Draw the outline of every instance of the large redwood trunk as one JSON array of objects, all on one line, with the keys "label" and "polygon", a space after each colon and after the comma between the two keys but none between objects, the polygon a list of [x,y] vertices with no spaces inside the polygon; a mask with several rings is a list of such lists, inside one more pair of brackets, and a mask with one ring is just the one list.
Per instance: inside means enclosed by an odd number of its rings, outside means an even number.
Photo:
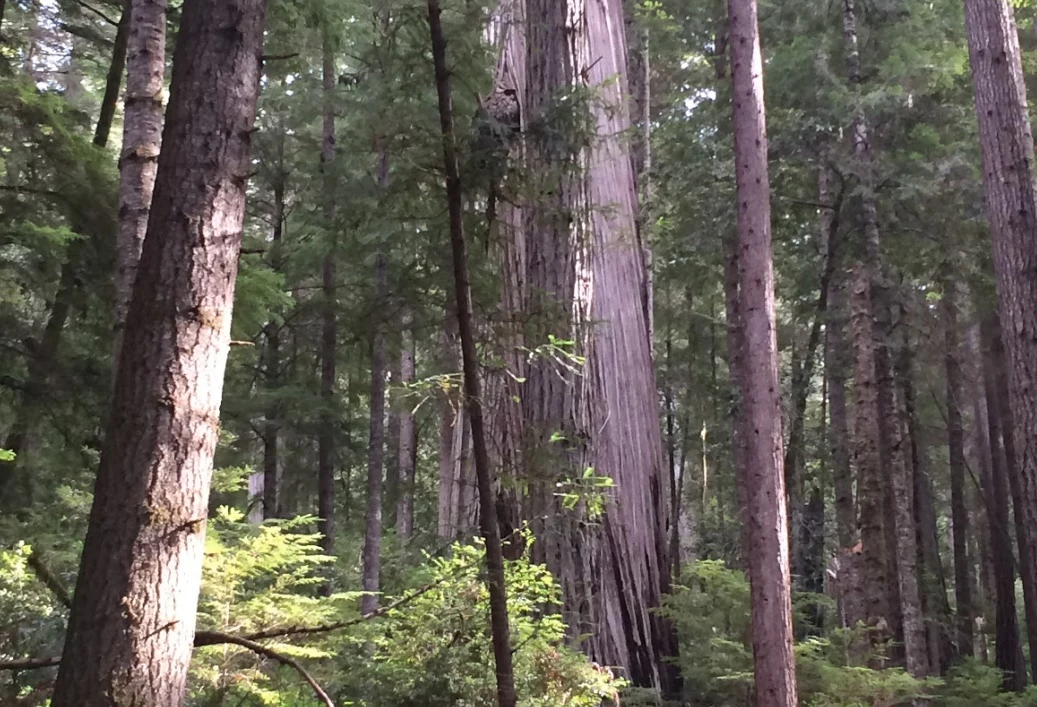
[{"label": "large redwood trunk", "polygon": [[763,88],[763,69],[755,0],[729,0],[734,144],[738,206],[739,254],[739,292],[744,351],[742,396],[746,453],[743,479],[748,503],[748,537],[756,697],[757,704],[772,707],[797,705],[796,677],[792,647],[791,591],[782,448],[782,416],[778,372],[773,271],[771,248],[770,200]]},{"label": "large redwood trunk", "polygon": [[150,223],[131,303],[115,389],[114,404],[99,470],[90,521],[53,702],[57,706],[149,705],[155,707],[178,707],[183,701],[193,639],[213,453],[217,442],[222,381],[227,355],[258,82],[264,12],[262,0],[229,0],[220,3],[186,0],[174,62],[172,85]]},{"label": "large redwood trunk", "polygon": [[[1024,517],[1025,548],[1031,568],[1037,568],[1037,396],[1033,395],[1037,381],[1037,274],[1037,199],[1033,174],[1034,150],[1023,79],[1019,42],[1011,4],[1006,0],[965,0],[965,17],[979,130],[987,208],[992,238],[1001,327],[1008,366],[1008,389],[1014,432],[1014,443]],[[1037,632],[1037,626],[1028,626],[1029,633]]]},{"label": "large redwood trunk", "polygon": [[119,221],[116,258],[114,328],[114,352],[116,362],[126,314],[133,289],[137,265],[148,225],[148,215],[154,186],[162,136],[162,97],[165,66],[166,0],[127,0],[130,11],[123,138],[120,160]]}]

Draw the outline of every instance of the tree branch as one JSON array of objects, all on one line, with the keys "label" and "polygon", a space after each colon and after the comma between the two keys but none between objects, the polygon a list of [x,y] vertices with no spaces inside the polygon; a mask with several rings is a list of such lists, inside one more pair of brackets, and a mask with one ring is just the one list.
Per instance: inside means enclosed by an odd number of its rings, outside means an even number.
[{"label": "tree branch", "polygon": [[[327,707],[335,707],[334,703],[323,689],[298,661],[273,649],[243,637],[217,632],[197,632],[195,636],[195,646],[204,645],[231,644],[245,648],[259,655],[269,658],[294,669],[311,688],[319,701]],[[208,640],[208,643],[199,643],[200,640]]]},{"label": "tree branch", "polygon": [[33,548],[27,559],[27,563],[41,582],[52,592],[61,604],[71,610],[71,595],[60,579],[47,565],[44,560],[42,551],[37,549]]}]

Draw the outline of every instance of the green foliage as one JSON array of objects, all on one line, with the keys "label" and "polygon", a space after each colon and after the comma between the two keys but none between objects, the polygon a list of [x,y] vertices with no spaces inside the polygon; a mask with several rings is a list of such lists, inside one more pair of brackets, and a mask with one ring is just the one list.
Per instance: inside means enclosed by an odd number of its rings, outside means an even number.
[{"label": "green foliage", "polygon": [[984,664],[970,658],[952,668],[945,679],[945,684],[939,692],[937,703],[944,707],[972,707],[976,705],[987,707],[1034,707],[1037,703],[1037,687],[1031,686],[1022,694],[1002,693],[1003,674],[993,666]]},{"label": "green foliage", "polygon": [[[676,625],[680,642],[679,665],[685,681],[685,697],[690,704],[705,707],[747,707],[752,704],[753,684],[753,664],[751,643],[750,586],[743,572],[727,568],[722,561],[700,560],[684,569],[684,584],[664,602],[662,613]],[[871,656],[855,655],[851,661],[848,646],[861,644],[852,631],[835,631],[829,636],[808,638],[796,644],[795,655],[800,701],[805,707],[871,707],[906,703],[915,697],[931,694],[937,682],[921,683],[899,669],[874,669],[866,666]]]}]

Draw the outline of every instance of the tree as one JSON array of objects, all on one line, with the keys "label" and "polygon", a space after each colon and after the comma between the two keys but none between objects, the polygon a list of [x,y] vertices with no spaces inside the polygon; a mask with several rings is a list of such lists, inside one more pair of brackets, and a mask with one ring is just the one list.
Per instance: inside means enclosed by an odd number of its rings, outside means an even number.
[{"label": "tree", "polygon": [[756,695],[757,705],[797,705],[796,678],[792,647],[791,593],[784,472],[782,466],[781,399],[779,394],[773,270],[771,247],[770,201],[763,85],[763,67],[755,0],[728,0],[729,15],[734,141],[738,206],[739,258],[739,306],[743,336],[742,411],[746,450],[743,482],[748,503],[748,537]]},{"label": "tree", "polygon": [[465,404],[471,423],[479,502],[480,530],[485,544],[488,586],[490,595],[490,621],[496,673],[498,707],[515,707],[516,701],[502,549],[496,515],[496,506],[483,422],[479,365],[472,322],[472,301],[467,246],[464,232],[461,183],[458,167],[449,70],[446,61],[446,43],[441,20],[442,11],[437,0],[428,0],[428,11],[446,178],[447,198],[458,327],[461,344],[466,399]]},{"label": "tree", "polygon": [[126,71],[127,77],[122,148],[120,159],[120,186],[119,231],[116,250],[114,361],[118,361],[118,353],[141,250],[148,226],[148,217],[161,145],[162,123],[162,92],[164,88],[166,18],[166,0],[128,0],[127,5],[130,17]]},{"label": "tree", "polygon": [[154,215],[143,250],[118,369],[113,410],[96,483],[94,501],[54,697],[54,705],[148,704],[174,706],[183,700],[194,629],[213,454],[216,443],[222,378],[228,351],[232,303],[249,166],[249,151],[258,87],[265,3],[253,0],[212,3],[189,0],[184,5],[176,51],[170,100],[152,207]]},{"label": "tree", "polygon": [[[987,215],[990,227],[1002,334],[1008,367],[1010,407],[1013,421],[1015,450],[1025,513],[1026,548],[1030,567],[1037,567],[1037,469],[1037,398],[1033,394],[1037,364],[1037,341],[1032,337],[1037,328],[1037,309],[1031,305],[1037,298],[1037,196],[1033,175],[1034,148],[1028,115],[1019,44],[1012,7],[1006,0],[966,0],[965,16],[976,113],[978,119]],[[1027,626],[1031,634],[1037,627]]]}]

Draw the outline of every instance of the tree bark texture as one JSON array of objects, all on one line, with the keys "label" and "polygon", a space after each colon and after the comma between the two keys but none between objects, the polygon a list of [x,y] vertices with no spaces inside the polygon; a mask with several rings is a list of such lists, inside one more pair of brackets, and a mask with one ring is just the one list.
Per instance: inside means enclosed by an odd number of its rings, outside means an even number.
[{"label": "tree bark texture", "polygon": [[667,528],[669,481],[663,460],[657,394],[644,302],[645,273],[642,252],[636,242],[637,198],[626,135],[630,125],[625,103],[627,94],[625,41],[620,0],[583,4],[583,38],[576,44],[584,63],[578,74],[598,97],[592,106],[597,138],[586,153],[586,194],[590,214],[587,224],[590,240],[590,281],[577,285],[590,287],[592,331],[587,361],[595,473],[613,478],[617,489],[605,508],[600,562],[602,625],[596,637],[603,663],[625,665],[634,684],[661,688],[665,694],[677,689],[678,673],[664,658],[676,654],[676,637],[670,624],[654,612],[670,585]]},{"label": "tree bark texture", "polygon": [[1033,173],[1034,151],[1022,71],[1019,42],[1011,4],[1006,0],[965,0],[965,16],[979,133],[987,208],[992,240],[1001,329],[1008,369],[1008,394],[1013,427],[1013,444],[1018,475],[1025,542],[1019,545],[1029,555],[1024,567],[1037,568],[1037,358],[1037,238],[1037,196]]},{"label": "tree bark texture", "polygon": [[496,515],[496,501],[483,422],[479,364],[473,328],[472,303],[467,249],[463,220],[463,193],[458,167],[449,71],[446,60],[446,44],[441,21],[441,10],[438,0],[428,0],[428,11],[442,138],[458,326],[461,343],[465,391],[465,403],[471,422],[480,511],[480,531],[485,543],[490,610],[491,633],[495,662],[498,707],[516,707],[516,697],[509,632],[509,623],[502,549]]},{"label": "tree bark texture", "polygon": [[855,382],[855,407],[854,452],[858,477],[858,498],[861,544],[861,579],[866,623],[880,632],[875,638],[881,640],[888,637],[888,595],[886,588],[888,581],[885,536],[883,525],[883,477],[879,454],[878,404],[874,357],[874,340],[871,311],[871,281],[867,268],[858,267],[855,276],[851,301],[851,317],[854,336]]},{"label": "tree bark texture", "polygon": [[130,11],[130,22],[126,71],[127,75],[122,149],[120,154],[119,227],[116,249],[115,300],[114,311],[114,353],[117,360],[126,314],[132,294],[140,253],[148,226],[149,212],[161,145],[163,117],[162,108],[162,95],[164,84],[166,33],[166,0],[127,0]]},{"label": "tree bark texture", "polygon": [[771,245],[770,202],[763,83],[763,68],[755,0],[728,0],[731,61],[733,120],[739,241],[739,299],[744,339],[744,376],[741,382],[746,451],[744,483],[747,487],[754,672],[757,704],[776,707],[797,705],[796,677],[792,647],[791,593],[785,487],[783,471],[780,386],[778,376],[773,269]]},{"label": "tree bark texture", "polygon": [[174,61],[171,93],[152,208],[152,226],[142,254],[115,386],[114,403],[96,485],[90,521],[53,702],[57,706],[141,705],[175,707],[182,703],[193,638],[212,460],[217,439],[222,381],[227,355],[258,84],[264,14],[263,0],[229,0],[220,3],[186,0]]}]

